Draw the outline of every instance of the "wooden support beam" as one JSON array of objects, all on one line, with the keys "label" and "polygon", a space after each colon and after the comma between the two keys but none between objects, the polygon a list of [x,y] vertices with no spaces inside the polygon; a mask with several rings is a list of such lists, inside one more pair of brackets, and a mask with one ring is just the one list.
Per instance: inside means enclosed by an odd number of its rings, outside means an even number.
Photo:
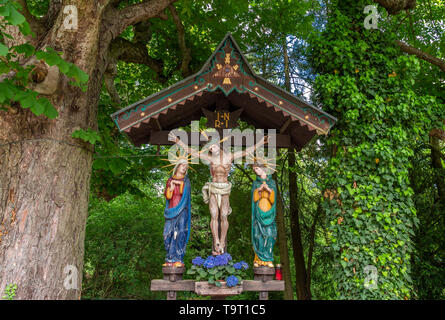
[{"label": "wooden support beam", "polygon": [[270,280],[265,282],[256,280],[243,280],[242,285],[243,283],[243,291],[258,291],[262,292],[275,291],[284,291],[284,281],[280,280]]},{"label": "wooden support beam", "polygon": [[195,289],[195,281],[191,280],[177,280],[173,282],[174,281],[155,279],[151,281],[151,285],[150,290],[153,291],[194,291]]},{"label": "wooden support beam", "polygon": [[157,119],[159,118],[155,118],[155,122],[160,132],[161,130],[162,132],[162,127],[159,120]]},{"label": "wooden support beam", "polygon": [[283,134],[287,129],[292,122],[292,118],[289,118],[283,125],[280,129],[279,132],[281,134]]},{"label": "wooden support beam", "polygon": [[219,297],[224,297],[241,294],[243,290],[243,286],[227,287],[225,284],[221,287],[217,287],[214,285],[209,284],[207,281],[201,281],[195,283],[195,293],[199,295],[209,296],[216,297],[221,296]]}]

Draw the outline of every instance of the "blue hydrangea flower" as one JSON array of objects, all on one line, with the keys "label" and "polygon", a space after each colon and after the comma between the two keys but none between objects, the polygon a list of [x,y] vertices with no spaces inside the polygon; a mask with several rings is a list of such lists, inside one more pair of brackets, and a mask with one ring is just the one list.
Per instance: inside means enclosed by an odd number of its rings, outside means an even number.
[{"label": "blue hydrangea flower", "polygon": [[238,263],[233,264],[233,267],[237,270],[239,270],[243,268],[243,266],[241,262],[236,262]]},{"label": "blue hydrangea flower", "polygon": [[209,269],[214,267],[216,266],[215,263],[215,258],[212,256],[210,256],[204,261],[203,266]]},{"label": "blue hydrangea flower", "polygon": [[221,256],[215,256],[214,259],[214,265],[217,266],[221,265],[222,263],[222,261]]},{"label": "blue hydrangea flower", "polygon": [[248,269],[248,265],[245,261],[241,261],[240,263],[242,267],[244,270]]},{"label": "blue hydrangea flower", "polygon": [[230,254],[228,253],[223,253],[221,256],[225,257],[223,258],[227,260],[227,262],[232,260],[232,258]]},{"label": "blue hydrangea flower", "polygon": [[205,261],[202,257],[198,256],[192,260],[192,264],[193,264],[197,266],[201,266]]},{"label": "blue hydrangea flower", "polygon": [[239,280],[236,276],[232,275],[230,275],[230,276],[226,278],[226,283],[228,287],[232,287],[236,286],[239,282]]}]

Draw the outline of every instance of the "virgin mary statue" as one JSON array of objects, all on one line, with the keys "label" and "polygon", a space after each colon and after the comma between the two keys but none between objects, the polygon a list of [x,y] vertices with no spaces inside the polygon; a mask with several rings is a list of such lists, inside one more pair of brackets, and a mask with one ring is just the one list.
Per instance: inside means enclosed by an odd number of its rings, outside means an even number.
[{"label": "virgin mary statue", "polygon": [[277,231],[275,219],[276,215],[276,201],[277,189],[276,184],[272,177],[268,172],[266,166],[255,162],[252,167],[257,177],[252,186],[252,243],[255,254],[254,263],[254,267],[259,267],[263,266],[268,267],[274,267],[273,262],[273,250],[277,235]]},{"label": "virgin mary statue", "polygon": [[166,200],[166,205],[164,213],[165,221],[163,236],[166,253],[166,257],[164,266],[179,267],[184,267],[183,261],[186,250],[186,246],[190,235],[191,213],[191,185],[187,174],[188,168],[188,163],[185,159],[177,162],[174,168],[172,176],[168,179],[164,193]]}]

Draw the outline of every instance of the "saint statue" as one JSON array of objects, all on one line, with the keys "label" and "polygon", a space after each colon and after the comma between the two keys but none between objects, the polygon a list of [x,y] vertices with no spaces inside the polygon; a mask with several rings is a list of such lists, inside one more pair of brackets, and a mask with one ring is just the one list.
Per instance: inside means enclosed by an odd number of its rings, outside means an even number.
[{"label": "saint statue", "polygon": [[257,177],[252,186],[252,227],[251,232],[253,248],[255,253],[254,263],[254,267],[259,267],[264,266],[274,268],[273,259],[273,250],[277,235],[276,220],[275,222],[276,212],[276,204],[277,190],[276,183],[273,179],[268,169],[266,164],[255,162],[252,167]]},{"label": "saint statue", "polygon": [[186,246],[189,239],[191,219],[191,185],[187,174],[188,168],[188,161],[185,159],[180,159],[175,165],[172,176],[167,181],[164,193],[166,200],[166,205],[164,213],[165,221],[163,236],[166,253],[166,257],[164,266],[183,267],[183,260],[186,250]]},{"label": "saint statue", "polygon": [[216,140],[212,140],[208,145],[209,154],[205,154],[201,152],[197,152],[184,143],[174,135],[171,135],[172,140],[174,141],[188,153],[209,163],[210,172],[212,177],[211,181],[206,183],[202,189],[203,199],[205,203],[209,203],[209,209],[211,217],[210,225],[213,239],[212,252],[213,255],[219,255],[226,252],[226,238],[229,225],[228,216],[232,212],[229,201],[229,197],[232,185],[228,180],[229,171],[234,160],[243,157],[248,154],[252,154],[254,150],[259,148],[263,145],[267,143],[269,137],[265,137],[255,145],[248,148],[244,151],[240,151],[232,153],[225,150],[219,145],[222,141]]}]

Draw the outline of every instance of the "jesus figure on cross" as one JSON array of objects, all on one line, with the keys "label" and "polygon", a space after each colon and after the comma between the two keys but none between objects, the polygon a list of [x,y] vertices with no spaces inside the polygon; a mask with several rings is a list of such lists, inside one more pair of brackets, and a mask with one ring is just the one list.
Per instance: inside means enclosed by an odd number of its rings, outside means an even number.
[{"label": "jesus figure on cross", "polygon": [[208,145],[209,154],[204,154],[192,149],[172,133],[169,134],[170,140],[173,141],[194,157],[198,158],[209,163],[210,171],[212,177],[212,181],[205,184],[202,190],[204,203],[209,203],[209,209],[211,217],[211,221],[210,225],[213,239],[212,254],[219,255],[226,252],[226,238],[229,225],[228,220],[228,216],[232,211],[230,206],[229,197],[232,185],[228,180],[229,171],[234,160],[244,157],[248,154],[253,154],[254,151],[264,145],[268,142],[268,136],[265,137],[255,145],[250,146],[244,151],[228,152],[221,148],[219,139],[211,141]]}]

